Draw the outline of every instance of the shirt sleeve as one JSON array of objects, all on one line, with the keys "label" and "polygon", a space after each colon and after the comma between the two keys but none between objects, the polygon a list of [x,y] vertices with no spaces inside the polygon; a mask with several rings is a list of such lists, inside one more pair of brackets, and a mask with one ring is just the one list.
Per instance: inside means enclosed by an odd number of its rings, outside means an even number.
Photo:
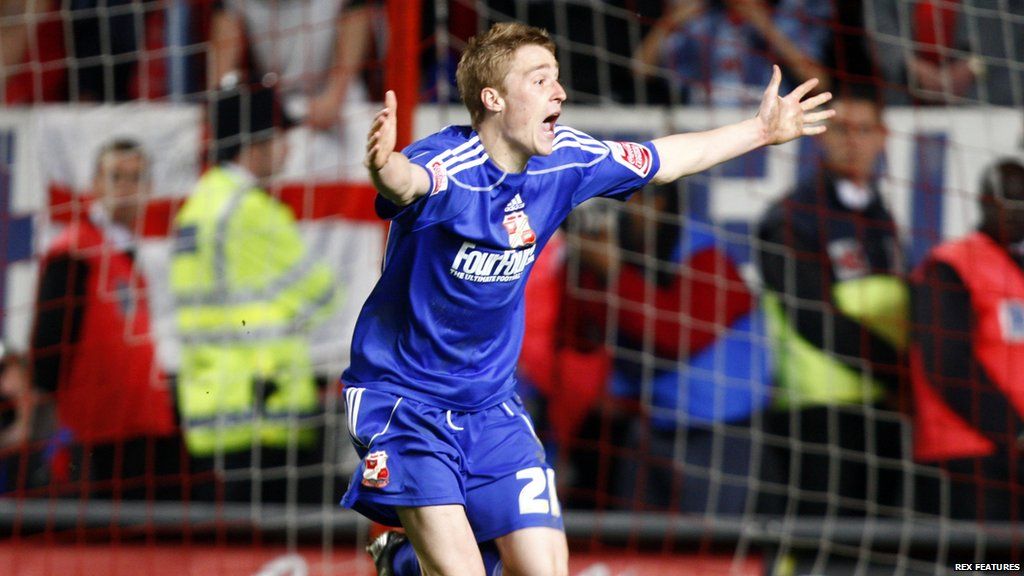
[{"label": "shirt sleeve", "polygon": [[33,366],[34,382],[39,389],[49,392],[56,391],[68,367],[67,362],[74,346],[79,340],[89,266],[83,261],[64,255],[51,258],[42,269],[37,295],[37,313],[31,338],[31,355]]},{"label": "shirt sleeve", "polygon": [[565,128],[556,139],[556,147],[563,144],[578,150],[579,162],[583,171],[583,177],[573,195],[573,208],[590,198],[599,196],[625,200],[635,191],[648,184],[660,168],[660,160],[654,146],[650,141],[642,143],[619,141],[599,141],[581,132]]},{"label": "shirt sleeve", "polygon": [[419,141],[406,148],[403,153],[414,165],[426,171],[431,183],[431,189],[412,203],[401,208],[378,194],[375,205],[378,216],[388,220],[399,220],[411,224],[415,230],[452,219],[464,209],[469,200],[469,195],[454,186],[447,173],[447,166],[458,157],[435,137]]}]

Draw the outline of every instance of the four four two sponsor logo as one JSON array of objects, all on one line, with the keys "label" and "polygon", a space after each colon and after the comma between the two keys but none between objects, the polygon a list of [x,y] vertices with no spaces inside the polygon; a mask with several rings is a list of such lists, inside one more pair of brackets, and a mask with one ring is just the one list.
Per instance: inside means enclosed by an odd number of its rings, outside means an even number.
[{"label": "four four two sponsor logo", "polygon": [[476,244],[469,242],[464,242],[455,256],[449,272],[457,278],[474,282],[506,282],[519,280],[528,265],[534,261],[537,237],[530,224],[521,195],[517,193],[505,206],[502,224],[509,238],[509,244],[512,249],[499,252],[478,250]]}]

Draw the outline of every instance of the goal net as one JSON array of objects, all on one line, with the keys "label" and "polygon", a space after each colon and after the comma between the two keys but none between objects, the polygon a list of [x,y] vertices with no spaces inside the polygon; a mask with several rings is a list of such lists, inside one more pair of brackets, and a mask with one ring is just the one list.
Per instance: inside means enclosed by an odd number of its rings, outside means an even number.
[{"label": "goal net", "polygon": [[[936,342],[957,338],[940,305],[923,307],[920,296],[947,287],[919,270],[937,245],[969,235],[983,218],[978,196],[997,159],[1020,158],[1024,131],[1024,6],[1005,0],[822,1],[551,0],[393,0],[359,3],[342,0],[18,0],[0,7],[0,316],[4,359],[0,443],[0,572],[15,574],[374,574],[363,548],[378,528],[336,504],[358,462],[348,443],[339,375],[347,364],[352,327],[382,263],[386,229],[373,212],[374,194],[361,165],[364,136],[385,89],[397,90],[401,144],[469,119],[455,85],[455,67],[468,39],[498,22],[519,21],[546,28],[555,44],[568,100],[558,121],[606,142],[645,142],[667,134],[704,130],[754,117],[774,62],[783,67],[782,93],[818,76],[844,115],[829,134],[762,149],[665,187],[647,187],[625,203],[597,200],[580,205],[534,264],[527,292],[527,326],[519,372],[520,388],[556,471],[572,556],[570,574],[921,574],[1020,571],[1022,492],[1016,435],[1023,412],[1011,364],[970,363],[977,334],[966,305],[960,358],[938,359]],[[327,267],[343,295],[331,314],[303,334],[317,387],[311,411],[290,425],[316,432],[313,447],[292,439],[272,450],[219,451],[198,460],[173,431],[135,423],[137,433],[93,434],[112,422],[169,419],[174,430],[196,415],[183,408],[176,380],[188,342],[175,314],[176,217],[219,147],[233,138],[217,120],[215,101],[231,89],[270,86],[279,94],[277,116],[288,121],[288,154],[268,192],[290,210],[306,251]],[[143,152],[146,200],[120,277],[112,255],[67,242],[69,230],[104,226],[97,191],[101,149],[116,141],[134,141]],[[951,421],[983,437],[970,457],[921,435]],[[137,392],[83,391],[70,376],[100,372]],[[93,327],[87,305],[121,310],[129,320]],[[915,373],[955,381],[932,392],[925,410]],[[1009,342],[1022,321],[1009,288],[1004,318]],[[112,361],[140,347],[152,355],[143,369]],[[105,338],[115,329],[115,353],[78,352]],[[937,404],[945,420],[920,422]]]}]

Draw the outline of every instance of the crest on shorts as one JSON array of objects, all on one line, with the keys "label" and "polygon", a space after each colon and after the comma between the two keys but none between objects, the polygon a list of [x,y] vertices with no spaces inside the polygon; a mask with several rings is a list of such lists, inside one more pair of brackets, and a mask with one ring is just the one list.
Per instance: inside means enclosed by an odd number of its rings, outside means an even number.
[{"label": "crest on shorts", "polygon": [[536,235],[530,225],[528,217],[524,210],[525,204],[518,192],[513,199],[507,204],[504,210],[505,214],[502,222],[505,229],[509,236],[510,248],[518,248],[531,245],[536,242]]},{"label": "crest on shorts", "polygon": [[389,484],[390,472],[387,466],[387,455],[384,450],[369,453],[364,460],[364,468],[362,476],[362,485],[367,487],[376,488],[384,488]]}]

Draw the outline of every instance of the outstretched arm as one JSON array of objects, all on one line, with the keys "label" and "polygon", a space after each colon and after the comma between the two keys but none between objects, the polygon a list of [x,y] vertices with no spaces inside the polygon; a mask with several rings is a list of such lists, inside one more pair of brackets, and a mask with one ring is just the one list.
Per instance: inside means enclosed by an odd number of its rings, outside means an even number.
[{"label": "outstretched arm", "polygon": [[831,93],[825,92],[804,100],[803,99],[818,83],[817,79],[808,80],[784,97],[779,96],[778,92],[781,81],[781,69],[774,65],[772,78],[763,96],[759,111],[755,118],[707,131],[667,136],[653,140],[661,161],[660,169],[652,182],[656,184],[668,183],[687,175],[696,173],[765,145],[784,143],[804,135],[822,134],[827,128],[819,123],[835,115],[833,110],[817,110],[820,106],[831,99]]},{"label": "outstretched arm", "polygon": [[411,203],[430,189],[431,182],[426,172],[419,167],[412,164],[406,156],[395,150],[397,129],[396,122],[397,99],[394,92],[389,90],[385,96],[385,107],[376,116],[369,132],[367,142],[367,149],[364,164],[369,171],[372,182],[379,193],[395,205],[404,206]]}]

